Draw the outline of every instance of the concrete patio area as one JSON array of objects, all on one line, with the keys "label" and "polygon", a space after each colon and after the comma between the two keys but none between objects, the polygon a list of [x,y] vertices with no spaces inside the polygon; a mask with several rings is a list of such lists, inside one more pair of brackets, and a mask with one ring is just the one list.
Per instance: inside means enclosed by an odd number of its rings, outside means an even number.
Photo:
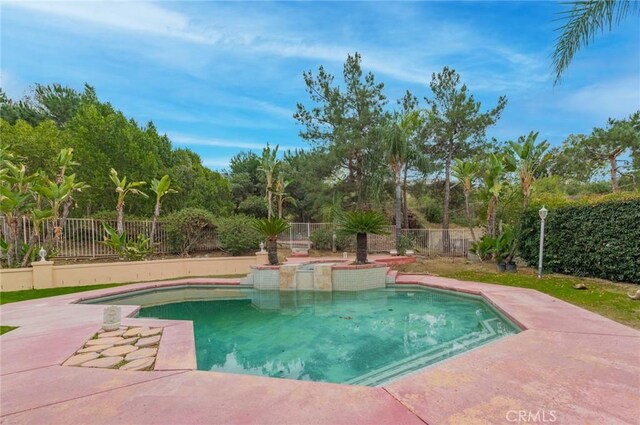
[{"label": "concrete patio area", "polygon": [[[79,299],[159,286],[197,284],[237,285],[240,281],[232,279],[194,279],[138,284],[3,305],[0,309],[1,324],[20,327],[0,337],[0,420],[2,424],[387,424],[473,424],[496,423],[637,424],[640,417],[640,332],[539,292],[532,290],[419,275],[399,275],[397,285],[414,284],[481,295],[523,328],[522,332],[429,367],[381,387],[351,386],[199,371],[195,370],[195,350],[191,322],[126,318],[123,325],[163,327],[163,334],[153,371],[132,371],[60,366],[100,329],[104,305],[72,304]],[[123,315],[135,315],[136,306],[122,306]]]}]

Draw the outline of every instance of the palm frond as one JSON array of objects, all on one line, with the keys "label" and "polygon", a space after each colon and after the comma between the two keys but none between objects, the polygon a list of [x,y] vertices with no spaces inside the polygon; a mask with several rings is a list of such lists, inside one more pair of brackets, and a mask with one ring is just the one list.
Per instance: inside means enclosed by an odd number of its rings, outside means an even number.
[{"label": "palm frond", "polygon": [[556,46],[552,56],[555,75],[555,80],[554,84],[558,84],[576,53],[583,47],[589,46],[598,32],[611,31],[614,25],[619,25],[622,20],[631,13],[636,13],[640,10],[638,6],[638,0],[588,0],[586,1],[577,1],[566,3],[572,5],[570,9],[560,12],[560,20],[565,20],[564,24],[558,29],[561,33],[556,42]]},{"label": "palm frond", "polygon": [[374,211],[354,211],[341,214],[338,220],[338,231],[343,234],[351,235],[364,234],[375,234],[380,235],[389,234],[386,230],[387,223],[383,215]]},{"label": "palm frond", "polygon": [[289,223],[282,219],[273,217],[269,219],[257,219],[253,221],[251,225],[253,229],[260,233],[268,238],[275,238],[281,233],[289,229],[290,226]]}]

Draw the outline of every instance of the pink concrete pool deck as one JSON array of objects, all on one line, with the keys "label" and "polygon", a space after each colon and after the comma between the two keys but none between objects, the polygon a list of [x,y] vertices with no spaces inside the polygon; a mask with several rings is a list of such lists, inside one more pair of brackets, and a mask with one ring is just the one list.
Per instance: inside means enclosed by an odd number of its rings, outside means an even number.
[{"label": "pink concrete pool deck", "polygon": [[[6,424],[408,424],[560,423],[565,424],[638,424],[640,416],[640,332],[534,290],[454,280],[431,276],[399,275],[397,285],[414,284],[481,295],[522,327],[523,332],[483,346],[380,387],[353,386],[196,371],[192,322],[127,318],[122,323],[128,326],[164,327],[154,371],[130,371],[60,366],[99,329],[104,306],[73,303],[85,298],[162,286],[194,284],[238,285],[239,281],[232,279],[193,279],[137,284],[3,305],[0,309],[0,323],[20,327],[0,337],[0,423]],[[123,315],[135,316],[137,306],[123,306]]]}]

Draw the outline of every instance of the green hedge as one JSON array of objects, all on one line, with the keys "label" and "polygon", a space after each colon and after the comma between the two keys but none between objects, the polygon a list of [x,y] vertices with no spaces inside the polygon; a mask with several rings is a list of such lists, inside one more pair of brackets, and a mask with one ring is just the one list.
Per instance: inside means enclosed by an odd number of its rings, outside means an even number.
[{"label": "green hedge", "polygon": [[[627,200],[564,206],[550,210],[545,225],[544,269],[551,271],[568,274],[601,278],[617,281],[640,283],[640,199],[629,199]],[[538,261],[540,218],[537,209],[531,209],[523,218],[522,228],[520,236],[520,256],[531,265],[537,265]]]},{"label": "green hedge", "polygon": [[252,254],[258,250],[259,244],[265,238],[252,228],[252,224],[254,218],[243,215],[234,215],[226,218],[221,218],[216,221],[217,227],[217,236],[220,249],[233,255]]}]

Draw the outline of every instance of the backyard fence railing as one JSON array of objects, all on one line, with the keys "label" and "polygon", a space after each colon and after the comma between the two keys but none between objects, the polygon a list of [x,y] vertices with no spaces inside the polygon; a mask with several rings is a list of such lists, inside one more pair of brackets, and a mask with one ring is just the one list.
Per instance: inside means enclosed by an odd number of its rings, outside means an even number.
[{"label": "backyard fence railing", "polygon": [[[115,227],[117,221],[89,218],[69,218],[60,236],[54,243],[56,256],[62,258],[91,258],[115,256],[110,248],[100,242],[104,239],[105,232],[102,223]],[[466,256],[470,247],[471,237],[468,229],[402,229],[401,234],[411,239],[410,249],[421,255],[430,256],[438,255],[455,256]],[[293,248],[310,248],[312,245],[313,233],[321,229],[334,233],[336,229],[334,223],[291,223],[290,229],[282,233],[279,237],[280,244]],[[370,252],[388,252],[395,249],[395,226],[388,226],[387,235],[368,235],[368,247]],[[150,235],[152,224],[152,220],[124,220],[124,229],[129,238],[134,239],[140,234]],[[163,222],[159,221],[155,237],[156,253],[165,254],[172,252],[169,239]],[[194,251],[210,251],[218,248],[215,229],[208,229]],[[27,243],[30,237],[33,224],[30,220],[24,219],[20,222],[24,242]],[[5,239],[8,232],[6,220],[0,216],[0,238]],[[53,223],[42,223],[41,235],[46,235],[52,229]],[[347,250],[352,250],[355,246],[348,246]]]},{"label": "backyard fence railing", "polygon": [[[104,240],[105,232],[102,222],[116,228],[116,220],[106,219],[80,218],[68,218],[59,237],[52,242],[56,257],[63,258],[85,258],[108,257],[115,255],[109,247],[100,242]],[[152,220],[124,220],[124,233],[133,241],[139,234],[150,235],[152,226]],[[172,252],[167,232],[164,227],[164,223],[159,221],[154,239],[155,252],[161,254],[167,254]],[[218,248],[216,235],[214,229],[204,229],[205,234],[193,251],[210,251]],[[21,219],[23,243],[28,243],[32,233],[33,223],[27,219]],[[43,243],[43,239],[53,228],[54,224],[50,221],[41,224],[39,243]],[[5,218],[0,216],[0,238],[5,240],[9,230]]]},{"label": "backyard fence railing", "polygon": [[[471,236],[469,229],[431,229],[422,228],[418,229],[401,229],[401,235],[411,239],[410,248],[421,255],[430,256],[438,255],[455,256],[466,256],[470,248]],[[312,246],[313,233],[318,230],[325,229],[332,233],[337,232],[334,223],[291,223],[290,229],[279,236],[279,242],[291,248],[308,248]],[[388,252],[395,249],[395,226],[387,226],[386,235],[368,235],[368,251],[373,252]],[[348,247],[353,250],[353,245]]]}]

